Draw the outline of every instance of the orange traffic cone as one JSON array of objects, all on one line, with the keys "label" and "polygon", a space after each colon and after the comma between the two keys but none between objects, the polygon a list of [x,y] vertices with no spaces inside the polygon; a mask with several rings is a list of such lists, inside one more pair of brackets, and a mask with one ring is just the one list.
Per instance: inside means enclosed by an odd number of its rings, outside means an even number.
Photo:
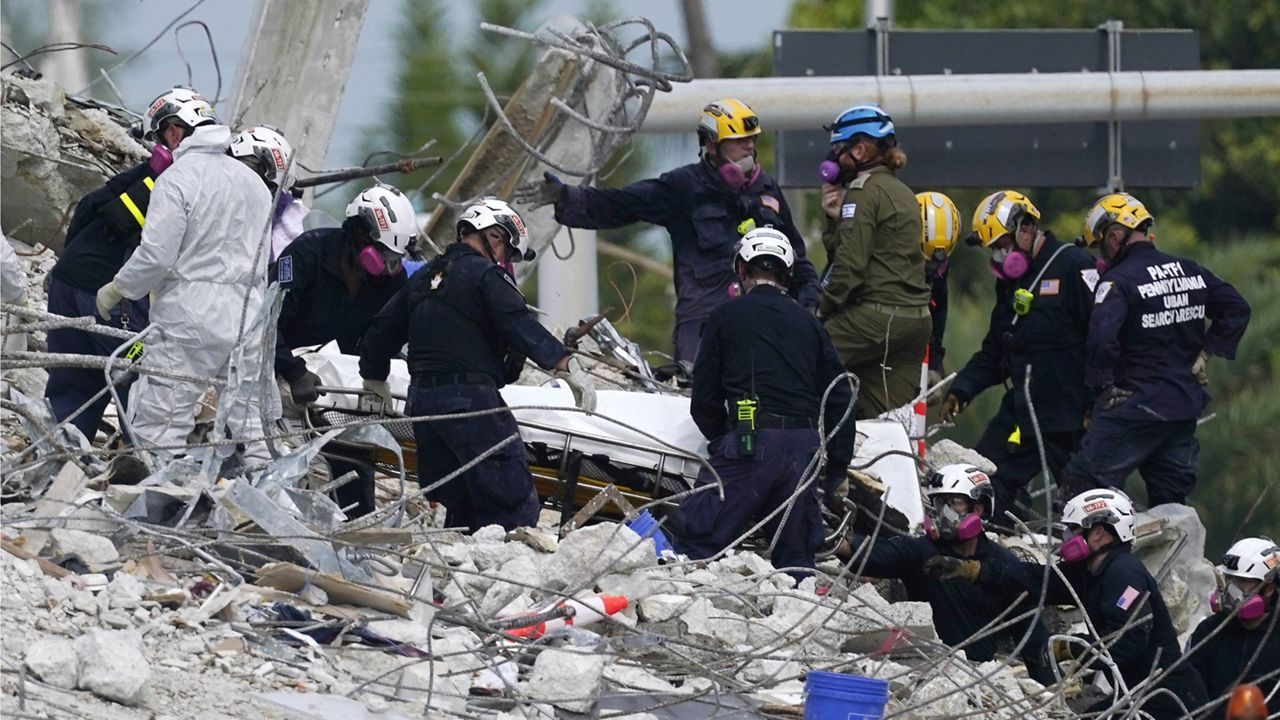
[{"label": "orange traffic cone", "polygon": [[1254,684],[1245,683],[1238,686],[1233,690],[1228,703],[1225,717],[1229,720],[1266,720],[1268,713],[1263,694],[1258,686]]},{"label": "orange traffic cone", "polygon": [[551,631],[570,625],[580,627],[595,623],[626,608],[629,602],[625,596],[602,595],[583,599],[569,599],[559,605],[570,605],[576,611],[568,618],[558,618],[535,624],[506,631],[506,635],[530,639],[538,638]]}]

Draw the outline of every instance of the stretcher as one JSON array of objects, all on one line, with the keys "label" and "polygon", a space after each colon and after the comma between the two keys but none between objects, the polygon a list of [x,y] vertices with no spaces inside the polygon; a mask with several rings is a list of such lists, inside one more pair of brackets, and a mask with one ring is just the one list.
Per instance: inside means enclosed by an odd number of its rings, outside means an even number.
[{"label": "stretcher", "polygon": [[[616,487],[633,507],[649,507],[659,518],[674,507],[680,495],[694,487],[708,445],[689,415],[689,398],[678,395],[600,389],[595,414],[578,412],[570,389],[553,379],[541,386],[509,385],[500,391],[518,423],[535,486],[545,506],[560,510],[564,523],[608,485]],[[885,502],[903,514],[914,527],[924,519],[915,464],[908,456],[913,448],[902,425],[892,421],[862,421],[857,424],[861,441],[853,463],[859,467],[880,456],[864,470],[876,474],[886,486]],[[358,357],[341,354],[333,343],[301,356],[327,388],[360,388]],[[360,410],[360,389],[329,391],[312,407],[312,423],[318,427],[370,417],[370,412]],[[418,461],[412,426],[408,421],[394,421],[384,425],[400,446],[408,478],[416,480]],[[389,381],[394,399],[388,414],[405,416],[404,399],[409,387],[409,375],[404,360],[392,360]],[[373,445],[358,449],[378,471],[398,476],[400,463],[394,452]],[[622,511],[608,503],[601,515],[620,518]],[[343,457],[350,458],[350,446],[343,449]]]}]

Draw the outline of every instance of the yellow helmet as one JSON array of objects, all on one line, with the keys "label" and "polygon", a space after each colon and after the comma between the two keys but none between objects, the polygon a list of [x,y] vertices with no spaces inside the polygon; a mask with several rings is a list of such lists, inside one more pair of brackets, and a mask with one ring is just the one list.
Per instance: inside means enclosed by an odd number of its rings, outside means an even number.
[{"label": "yellow helmet", "polygon": [[1141,201],[1126,193],[1113,193],[1105,196],[1098,200],[1087,214],[1085,219],[1083,236],[1087,246],[1091,247],[1102,240],[1105,231],[1111,224],[1118,224],[1131,230],[1139,230],[1144,224],[1149,225],[1154,223],[1154,218]]},{"label": "yellow helmet", "polygon": [[1030,216],[1037,224],[1041,218],[1040,212],[1026,196],[1013,190],[1002,190],[987,196],[976,208],[972,222],[972,234],[969,241],[985,248],[1006,234],[1015,232],[1025,217]]},{"label": "yellow helmet", "polygon": [[716,143],[727,139],[742,138],[758,135],[761,131],[759,118],[747,104],[732,98],[723,98],[712,102],[704,107],[698,123],[697,131],[700,139],[704,138]]},{"label": "yellow helmet", "polygon": [[921,246],[926,259],[932,259],[937,251],[941,250],[944,254],[949,256],[955,246],[960,234],[960,217],[957,207],[949,197],[939,192],[923,192],[915,195],[921,213],[922,231]]}]

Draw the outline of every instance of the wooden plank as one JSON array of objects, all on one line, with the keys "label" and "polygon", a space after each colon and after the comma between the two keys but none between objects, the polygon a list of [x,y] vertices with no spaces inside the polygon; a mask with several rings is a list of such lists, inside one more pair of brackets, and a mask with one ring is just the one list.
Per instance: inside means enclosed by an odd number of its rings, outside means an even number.
[{"label": "wooden plank", "polygon": [[[34,507],[33,516],[38,518],[59,515],[66,511],[87,485],[90,480],[74,462],[65,462],[51,485]],[[24,548],[37,556],[49,540],[49,532],[44,529],[32,529],[23,533],[26,540]]]},{"label": "wooden plank", "polygon": [[6,537],[0,541],[0,546],[7,552],[23,560],[35,560],[45,574],[54,577],[61,578],[70,576],[78,578],[78,575],[30,552],[23,548],[16,545]]},{"label": "wooden plank", "polygon": [[407,618],[412,603],[404,598],[368,588],[336,576],[311,570],[289,563],[274,563],[261,567],[256,574],[261,585],[297,594],[308,582],[325,591],[331,603],[361,606]]}]

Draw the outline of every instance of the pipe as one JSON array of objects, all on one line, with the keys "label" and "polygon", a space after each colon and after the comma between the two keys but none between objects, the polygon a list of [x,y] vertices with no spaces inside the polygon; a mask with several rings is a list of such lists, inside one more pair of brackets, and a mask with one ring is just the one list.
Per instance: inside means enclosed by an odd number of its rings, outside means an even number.
[{"label": "pipe", "polygon": [[845,108],[858,102],[878,102],[891,114],[897,126],[943,126],[1280,116],[1280,69],[1257,70],[1043,73],[826,77],[786,77],[696,80],[674,86],[670,93],[657,93],[644,120],[643,133],[693,132],[700,109],[713,98],[730,96],[746,100],[761,117],[766,130],[819,130]]}]

